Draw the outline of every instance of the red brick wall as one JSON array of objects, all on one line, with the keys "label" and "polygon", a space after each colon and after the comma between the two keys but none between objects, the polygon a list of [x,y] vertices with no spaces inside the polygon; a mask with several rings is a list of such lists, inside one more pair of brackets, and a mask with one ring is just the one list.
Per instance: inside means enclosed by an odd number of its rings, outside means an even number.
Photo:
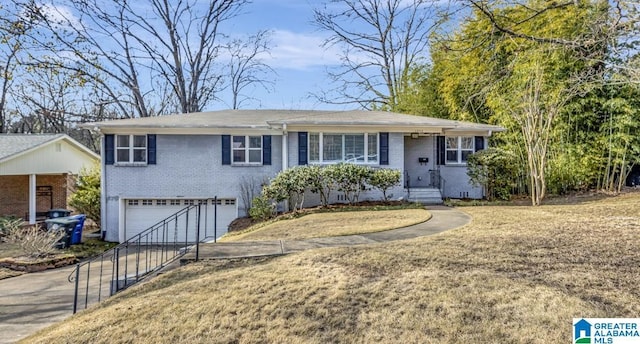
[{"label": "red brick wall", "polygon": [[[29,187],[29,175],[23,175],[21,176],[0,176],[0,216],[11,215],[22,217],[27,215],[29,207],[28,201]],[[68,177],[65,173],[64,175],[37,175],[36,180],[36,186],[52,186],[52,205],[50,196],[36,196],[37,212],[44,212],[52,208],[67,208],[67,200],[68,191],[67,183]]]}]

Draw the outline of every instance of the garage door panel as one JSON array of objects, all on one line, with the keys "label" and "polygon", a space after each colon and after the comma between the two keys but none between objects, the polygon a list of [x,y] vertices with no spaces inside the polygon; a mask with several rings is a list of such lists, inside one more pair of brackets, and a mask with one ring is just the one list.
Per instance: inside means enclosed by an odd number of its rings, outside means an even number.
[{"label": "garage door panel", "polygon": [[[167,218],[183,210],[190,205],[206,201],[192,200],[125,200],[125,241],[155,225],[159,228],[152,234],[148,234],[140,238],[141,242],[155,242],[159,239],[165,242],[174,243],[188,242],[192,243],[196,241],[197,221],[197,207],[191,208],[188,214],[182,213],[177,218]],[[226,233],[229,225],[237,216],[237,207],[235,199],[222,199],[215,206],[213,200],[209,200],[201,207],[200,240],[218,238]]]}]

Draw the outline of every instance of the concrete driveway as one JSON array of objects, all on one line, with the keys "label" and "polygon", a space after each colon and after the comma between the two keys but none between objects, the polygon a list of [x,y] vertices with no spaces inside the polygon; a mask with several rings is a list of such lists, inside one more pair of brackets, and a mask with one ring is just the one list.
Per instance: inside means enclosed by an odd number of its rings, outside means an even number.
[{"label": "concrete driveway", "polygon": [[72,284],[68,282],[67,277],[73,270],[75,266],[27,274],[19,276],[0,280],[0,343],[12,343],[56,322],[63,320],[72,314],[72,305],[74,289]]}]

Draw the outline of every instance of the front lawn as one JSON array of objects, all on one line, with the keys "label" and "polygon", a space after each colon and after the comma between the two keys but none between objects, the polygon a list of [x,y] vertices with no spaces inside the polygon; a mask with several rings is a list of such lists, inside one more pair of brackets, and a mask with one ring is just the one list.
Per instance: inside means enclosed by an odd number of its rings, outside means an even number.
[{"label": "front lawn", "polygon": [[267,224],[258,224],[240,232],[230,232],[218,241],[222,242],[256,240],[271,240],[286,239],[291,240],[370,233],[408,226],[427,221],[432,216],[423,208],[418,209],[380,210],[375,211],[325,212],[309,214],[293,219],[277,221]]},{"label": "front lawn", "polygon": [[125,291],[101,304],[26,339],[27,343],[119,343],[142,342],[167,343],[257,343],[561,343],[571,340],[572,317],[636,317],[640,312],[640,285],[637,281],[640,271],[640,194],[636,193],[574,205],[468,207],[464,209],[474,220],[465,227],[422,238],[354,247],[312,250],[275,258],[194,263],[167,273],[149,282]]}]

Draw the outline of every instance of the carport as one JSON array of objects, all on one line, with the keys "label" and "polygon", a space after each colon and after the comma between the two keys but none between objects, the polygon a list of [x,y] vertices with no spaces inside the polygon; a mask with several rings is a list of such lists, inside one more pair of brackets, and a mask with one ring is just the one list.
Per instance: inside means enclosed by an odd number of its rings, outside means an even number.
[{"label": "carport", "polygon": [[65,134],[0,134],[0,216],[15,216],[27,220],[32,224],[49,209],[56,208],[66,208],[70,189],[73,185],[73,176],[77,175],[84,167],[89,167],[100,160],[99,155]]}]

